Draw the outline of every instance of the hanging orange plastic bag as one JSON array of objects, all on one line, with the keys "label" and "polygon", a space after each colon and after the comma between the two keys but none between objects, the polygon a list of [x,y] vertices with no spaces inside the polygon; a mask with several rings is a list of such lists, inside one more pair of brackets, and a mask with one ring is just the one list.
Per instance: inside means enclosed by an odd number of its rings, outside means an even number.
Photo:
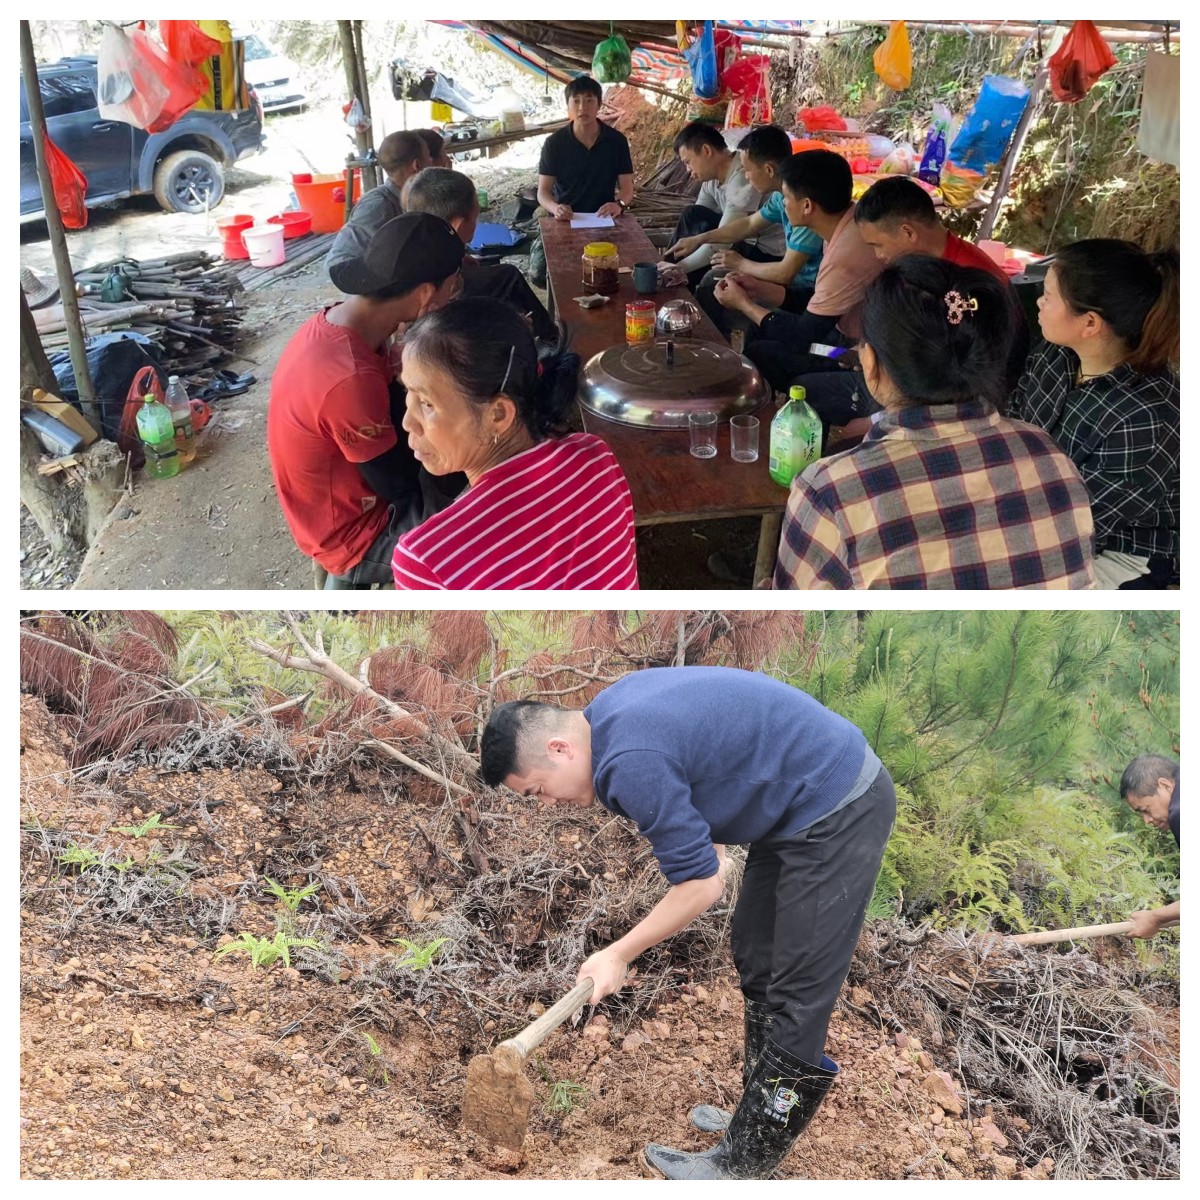
[{"label": "hanging orange plastic bag", "polygon": [[875,50],[873,62],[876,73],[886,86],[897,91],[906,89],[911,85],[912,71],[911,49],[905,20],[891,22],[886,40]]},{"label": "hanging orange plastic bag", "polygon": [[66,229],[81,229],[87,226],[88,219],[86,203],[87,179],[74,162],[51,141],[48,135],[44,135],[44,152],[56,202]]},{"label": "hanging orange plastic bag", "polygon": [[1073,25],[1062,44],[1048,62],[1049,80],[1054,97],[1060,102],[1075,103],[1082,99],[1100,77],[1118,61],[1094,24],[1087,20],[1078,20]]}]

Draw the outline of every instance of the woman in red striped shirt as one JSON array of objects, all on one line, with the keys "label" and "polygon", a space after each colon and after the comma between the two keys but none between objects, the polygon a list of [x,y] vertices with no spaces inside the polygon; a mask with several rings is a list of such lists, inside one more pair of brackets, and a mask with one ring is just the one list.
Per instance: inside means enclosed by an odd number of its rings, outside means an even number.
[{"label": "woman in red striped shirt", "polygon": [[566,432],[565,420],[575,400],[579,356],[555,351],[539,359],[534,339],[516,309],[493,299],[468,297],[426,317],[413,326],[405,338],[401,377],[408,394],[403,425],[415,457],[431,475],[465,472],[469,487],[451,505],[399,539],[392,560],[397,589],[633,589],[638,587],[632,504],[629,489],[616,458],[602,440],[590,434]]}]

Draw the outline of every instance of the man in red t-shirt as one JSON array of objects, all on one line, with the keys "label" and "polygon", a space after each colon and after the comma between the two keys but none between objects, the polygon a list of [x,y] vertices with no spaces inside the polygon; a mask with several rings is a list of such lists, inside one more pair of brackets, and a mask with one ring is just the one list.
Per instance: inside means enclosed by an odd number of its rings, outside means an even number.
[{"label": "man in red t-shirt", "polygon": [[395,372],[388,358],[388,341],[399,327],[451,301],[460,289],[464,244],[447,222],[428,214],[403,214],[385,223],[368,241],[357,260],[342,263],[337,286],[349,297],[315,315],[298,330],[284,350],[272,378],[267,424],[268,449],[279,502],[299,548],[328,571],[327,588],[368,588],[375,582],[391,582],[391,557],[397,538],[454,497],[420,469],[392,418],[389,391]]}]

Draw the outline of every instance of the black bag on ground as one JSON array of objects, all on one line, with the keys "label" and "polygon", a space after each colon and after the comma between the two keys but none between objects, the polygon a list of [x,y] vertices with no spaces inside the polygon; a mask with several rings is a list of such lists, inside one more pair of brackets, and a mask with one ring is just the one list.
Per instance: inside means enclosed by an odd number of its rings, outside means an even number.
[{"label": "black bag on ground", "polygon": [[[119,440],[122,417],[130,385],[141,368],[151,366],[155,369],[160,387],[157,398],[162,399],[165,394],[167,375],[153,343],[125,333],[100,335],[87,341],[86,358],[102,420],[102,437],[115,442]],[[78,389],[69,353],[63,351],[50,356],[50,364],[56,376],[58,395],[80,409]]]}]

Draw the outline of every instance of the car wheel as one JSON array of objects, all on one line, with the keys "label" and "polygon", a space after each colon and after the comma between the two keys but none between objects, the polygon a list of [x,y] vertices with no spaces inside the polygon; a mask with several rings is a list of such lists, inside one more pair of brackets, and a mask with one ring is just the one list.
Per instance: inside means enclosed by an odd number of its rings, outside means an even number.
[{"label": "car wheel", "polygon": [[157,166],[154,179],[154,195],[162,208],[170,212],[202,213],[219,205],[224,196],[225,186],[224,170],[219,162],[204,152],[193,150],[184,150],[166,156]]}]

